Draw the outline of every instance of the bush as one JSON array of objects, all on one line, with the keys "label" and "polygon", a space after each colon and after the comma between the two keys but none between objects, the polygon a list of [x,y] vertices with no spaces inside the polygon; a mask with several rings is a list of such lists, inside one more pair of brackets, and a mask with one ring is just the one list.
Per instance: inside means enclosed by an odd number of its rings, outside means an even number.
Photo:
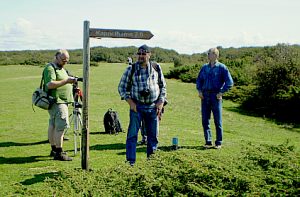
[{"label": "bush", "polygon": [[165,149],[154,155],[151,159],[144,163],[131,167],[127,164],[121,164],[116,167],[105,167],[88,172],[76,169],[72,169],[62,172],[53,172],[46,181],[48,186],[42,191],[34,191],[34,189],[28,189],[20,184],[18,192],[24,195],[34,194],[37,197],[40,193],[44,196],[52,195],[61,196],[68,194],[71,196],[242,196],[246,194],[250,196],[299,196],[299,161],[294,147],[288,142],[280,145],[269,145],[246,143],[242,149],[241,153],[231,158],[221,154],[213,154],[201,150],[181,149],[169,152],[170,149]]},{"label": "bush", "polygon": [[183,66],[177,67],[170,70],[169,73],[165,74],[165,77],[168,78],[173,78],[182,80],[184,82],[191,82],[195,83],[199,72],[201,67],[202,66],[198,64],[194,64],[196,65],[190,66],[187,65]]},{"label": "bush", "polygon": [[90,66],[97,67],[100,65],[96,62],[92,61],[90,62]]},{"label": "bush", "polygon": [[250,97],[252,96],[254,89],[255,91],[256,86],[252,85],[248,85],[250,86],[234,86],[229,90],[231,91],[226,92],[223,97],[225,99],[231,100],[235,102],[242,103]]},{"label": "bush", "polygon": [[255,110],[259,114],[285,121],[291,121],[300,123],[300,118],[299,114],[300,108],[300,98],[299,94],[300,80],[300,67],[299,54],[286,45],[277,45],[276,47],[270,48],[266,48],[266,50],[272,57],[264,57],[260,63],[256,78],[257,88],[253,90],[253,94],[246,99],[242,105],[243,108]]}]

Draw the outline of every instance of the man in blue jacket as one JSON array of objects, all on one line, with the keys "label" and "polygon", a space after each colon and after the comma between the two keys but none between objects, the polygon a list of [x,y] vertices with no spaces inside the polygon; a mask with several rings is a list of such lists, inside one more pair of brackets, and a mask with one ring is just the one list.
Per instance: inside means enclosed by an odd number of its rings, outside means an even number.
[{"label": "man in blue jacket", "polygon": [[199,96],[201,100],[202,125],[204,130],[205,144],[205,148],[212,148],[212,135],[209,122],[210,120],[211,112],[213,112],[215,126],[216,128],[216,133],[215,148],[220,150],[222,143],[223,138],[222,117],[222,95],[227,91],[233,86],[233,81],[230,73],[227,67],[223,63],[218,62],[219,52],[217,48],[211,48],[208,52],[208,58],[209,62],[203,65],[199,73],[196,83],[196,87],[198,91]]}]

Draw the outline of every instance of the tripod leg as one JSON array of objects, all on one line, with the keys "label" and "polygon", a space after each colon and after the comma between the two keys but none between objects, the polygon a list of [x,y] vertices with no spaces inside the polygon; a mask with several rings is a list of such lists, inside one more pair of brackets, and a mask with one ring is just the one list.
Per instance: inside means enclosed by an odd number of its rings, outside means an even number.
[{"label": "tripod leg", "polygon": [[[80,121],[78,121],[80,129],[78,133],[78,136],[82,131],[82,119],[80,114],[78,114],[78,120]],[[80,154],[81,156],[81,137],[79,140],[79,144]],[[82,136],[81,134],[80,136]]]},{"label": "tripod leg", "polygon": [[[78,113],[75,113],[74,118],[74,157],[77,153],[77,137],[81,136],[80,135],[80,134],[82,127],[82,121],[81,117],[80,112],[76,112]],[[79,145],[80,155],[81,153],[81,139],[79,139]]]},{"label": "tripod leg", "polygon": [[77,153],[77,135],[79,127],[78,124],[79,123],[78,118],[79,114],[77,112],[74,117],[74,133],[73,131],[74,137],[74,157]]},{"label": "tripod leg", "polygon": [[77,135],[75,131],[74,134],[74,157],[77,153],[77,139],[76,135]]}]

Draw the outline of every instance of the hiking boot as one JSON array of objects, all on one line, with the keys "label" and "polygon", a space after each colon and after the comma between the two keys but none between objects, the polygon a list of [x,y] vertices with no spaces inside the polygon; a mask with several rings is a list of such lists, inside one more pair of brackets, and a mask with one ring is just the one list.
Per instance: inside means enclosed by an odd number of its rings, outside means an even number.
[{"label": "hiking boot", "polygon": [[134,166],[135,162],[133,161],[125,161],[125,163],[128,163],[132,168]]},{"label": "hiking boot", "polygon": [[138,142],[138,145],[147,145],[147,141],[146,140],[142,140]]},{"label": "hiking boot", "polygon": [[[50,152],[50,157],[54,157],[56,154],[56,152],[52,150]],[[63,152],[61,153],[66,155],[68,153],[65,152]]]},{"label": "hiking boot", "polygon": [[61,152],[62,153],[56,153],[54,157],[54,160],[67,161],[72,161],[72,158],[67,156],[65,153]]},{"label": "hiking boot", "polygon": [[214,147],[210,144],[205,144],[203,147],[206,149],[210,149]]},{"label": "hiking boot", "polygon": [[50,157],[54,157],[56,154],[56,152],[52,150],[50,152]]}]

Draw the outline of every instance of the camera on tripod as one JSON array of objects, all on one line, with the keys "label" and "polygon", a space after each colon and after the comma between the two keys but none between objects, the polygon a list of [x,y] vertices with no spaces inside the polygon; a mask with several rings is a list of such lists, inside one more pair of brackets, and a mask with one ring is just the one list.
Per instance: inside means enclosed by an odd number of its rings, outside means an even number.
[{"label": "camera on tripod", "polygon": [[[78,81],[83,82],[83,78],[75,76],[70,75],[71,78],[72,76],[75,82],[71,85],[73,86],[72,90],[74,101],[73,105],[72,103],[73,108],[73,112],[70,116],[70,125],[74,126],[73,127],[74,141],[74,154],[75,156],[78,150],[77,147],[77,143],[79,140],[79,150],[81,150],[81,142],[80,138],[82,126],[82,120],[81,116],[82,112],[82,107],[83,95],[81,90],[78,85]],[[65,136],[68,131],[68,128],[64,132]]]},{"label": "camera on tripod", "polygon": [[77,82],[73,83],[73,92],[74,102],[74,106],[76,109],[81,108],[82,108],[82,96],[83,96],[81,91],[78,85],[78,82],[83,82],[83,78],[81,77],[74,76],[76,77],[74,77],[76,81]]}]

